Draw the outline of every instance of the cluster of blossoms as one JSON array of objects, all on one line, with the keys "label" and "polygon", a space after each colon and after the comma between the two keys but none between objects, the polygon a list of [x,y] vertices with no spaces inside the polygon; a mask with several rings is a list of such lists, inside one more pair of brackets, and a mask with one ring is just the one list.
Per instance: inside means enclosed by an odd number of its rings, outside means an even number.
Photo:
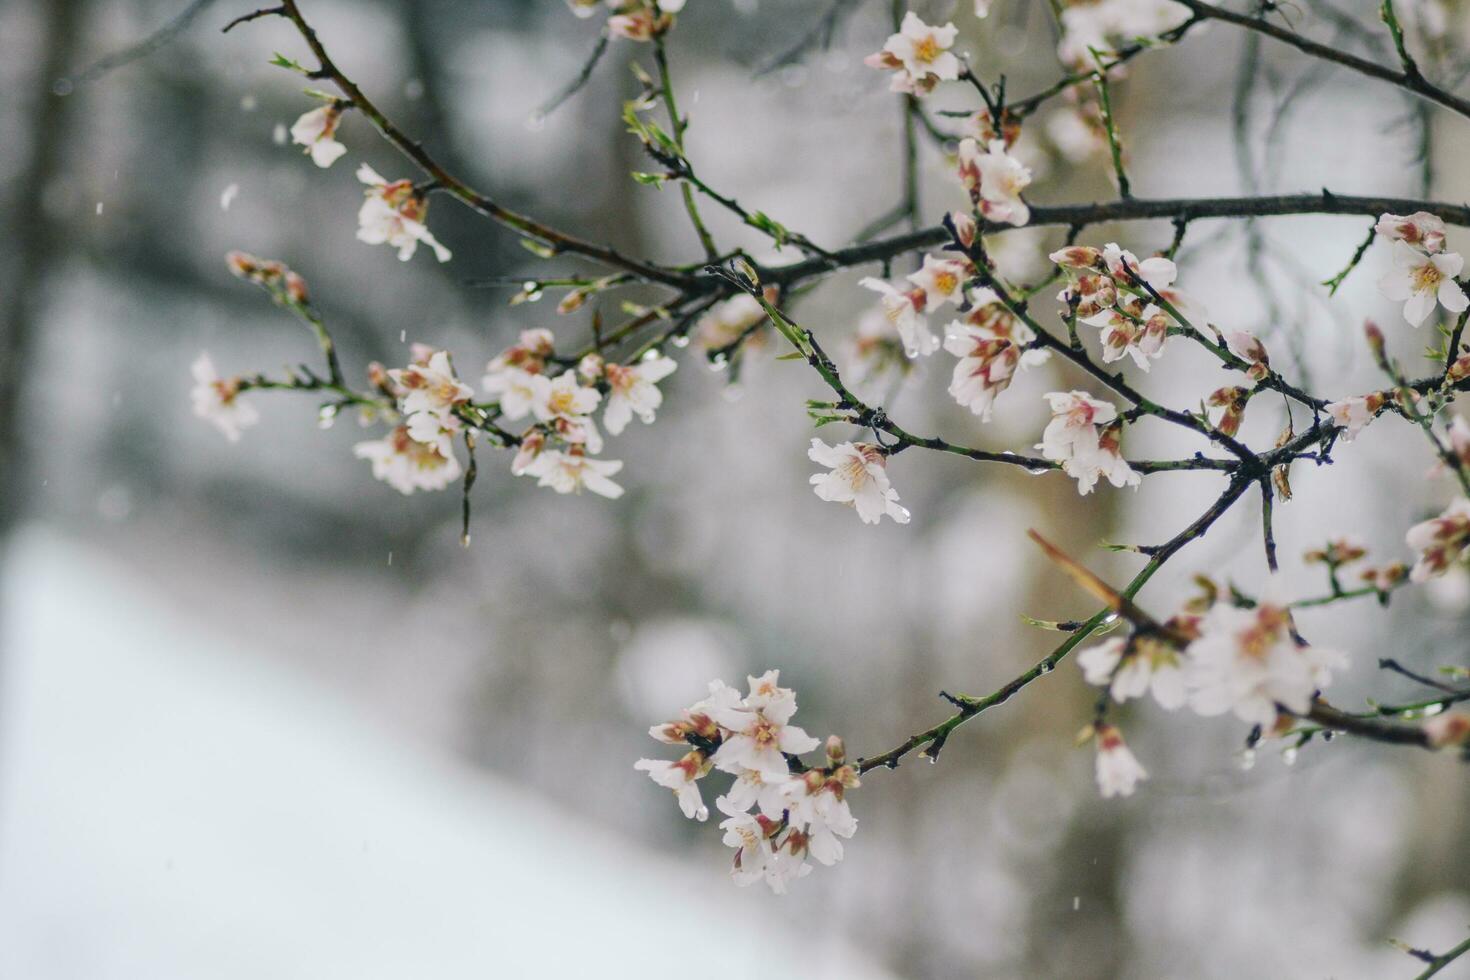
[{"label": "cluster of blossoms", "polygon": [[1380,290],[1391,300],[1404,302],[1403,314],[1407,322],[1416,328],[1440,305],[1450,312],[1460,313],[1470,307],[1470,300],[1455,280],[1463,268],[1464,258],[1457,253],[1445,252],[1445,226],[1443,220],[1424,211],[1407,216],[1383,214],[1376,225],[1377,235],[1393,244],[1393,268],[1379,280]]},{"label": "cluster of blossoms", "polygon": [[1159,298],[1188,319],[1199,315],[1199,306],[1172,286],[1179,275],[1176,264],[1166,257],[1154,256],[1140,261],[1135,254],[1110,242],[1102,249],[1074,245],[1058,250],[1048,257],[1068,274],[1068,285],[1059,293],[1057,299],[1072,308],[1079,322],[1099,328],[1104,361],[1110,363],[1129,355],[1142,370],[1148,371],[1151,361],[1161,358],[1170,330],[1180,326],[1155,300]]},{"label": "cluster of blossoms", "polygon": [[790,882],[811,872],[810,859],[830,867],[843,857],[842,839],[852,838],[857,824],[846,799],[846,792],[859,785],[857,768],[847,763],[842,741],[834,735],[826,742],[826,766],[808,768],[797,758],[822,744],[790,721],[797,709],[795,692],[778,686],[779,671],[771,670],[759,677],[748,677],[749,693],[744,697],[718,679],[710,684],[708,697],[683,710],[677,720],[650,728],[650,736],[663,743],[690,749],[677,761],[640,758],[634,767],[674,793],[684,816],[704,822],[709,815],[697,782],[715,769],[735,777],[728,791],[716,799],[716,807],[727,818],[719,824],[725,844],[735,850],[731,874],[739,886],[763,880],[777,893],[784,893]]},{"label": "cluster of blossoms", "polygon": [[949,393],[983,422],[990,420],[995,399],[1007,389],[1019,369],[1036,366],[1048,360],[1051,352],[1035,347],[1036,335],[1026,324],[1001,302],[994,290],[984,287],[970,293],[970,310],[962,319],[953,321],[947,328],[944,349],[959,359],[954,368]]},{"label": "cluster of blossoms", "polygon": [[[1105,688],[1118,703],[1150,693],[1166,711],[1188,706],[1202,716],[1230,713],[1269,734],[1296,715],[1308,713],[1315,694],[1330,683],[1332,670],[1346,667],[1347,658],[1341,652],[1304,644],[1294,632],[1289,604],[1269,597],[1248,607],[1218,600],[1203,614],[1181,613],[1156,632],[1141,629],[1128,637],[1114,638],[1081,653],[1078,660],[1087,682]],[[1116,728],[1099,724],[1095,733],[1098,745],[1097,776],[1103,795],[1128,795],[1145,773],[1128,750]]]},{"label": "cluster of blossoms", "polygon": [[1188,19],[1189,9],[1169,0],[1064,0],[1061,16],[1062,35],[1058,47],[1059,57],[1064,63],[1077,70],[1088,70],[1097,67],[1094,53],[1105,58],[1116,54],[1121,45],[1157,37],[1179,26]]},{"label": "cluster of blossoms", "polygon": [[386,371],[376,364],[369,371],[380,390],[395,399],[400,420],[383,439],[359,442],[353,449],[356,457],[370,461],[374,477],[407,495],[419,490],[442,490],[461,475],[462,468],[453,451],[453,438],[464,428],[459,409],[470,404],[474,391],[456,378],[448,352],[416,344],[408,367]]},{"label": "cluster of blossoms", "polygon": [[649,41],[672,28],[675,15],[684,9],[685,0],[567,0],[571,10],[580,18],[590,18],[600,6],[610,11],[607,26],[609,36],[642,42]]},{"label": "cluster of blossoms", "polygon": [[1114,404],[1093,397],[1081,391],[1047,393],[1053,417],[1044,430],[1042,442],[1036,445],[1046,459],[1061,463],[1064,473],[1078,481],[1079,494],[1085,495],[1091,492],[1100,477],[1106,477],[1114,487],[1138,486],[1142,479],[1120,455],[1121,423]]}]

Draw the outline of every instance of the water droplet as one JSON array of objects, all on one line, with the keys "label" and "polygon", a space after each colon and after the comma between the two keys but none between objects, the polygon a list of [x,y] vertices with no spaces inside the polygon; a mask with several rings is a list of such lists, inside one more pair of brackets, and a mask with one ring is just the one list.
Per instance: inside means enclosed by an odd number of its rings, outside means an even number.
[{"label": "water droplet", "polygon": [[242,111],[251,112],[257,108],[257,98],[252,94],[245,94],[240,101],[240,107]]},{"label": "water droplet", "polygon": [[461,543],[464,548],[468,549],[471,544],[471,536],[468,532],[461,535]]},{"label": "water droplet", "polygon": [[406,343],[406,329],[400,330],[400,343]]},{"label": "water droplet", "polygon": [[1074,912],[1080,910],[1080,896],[1074,896],[1072,902],[1072,906]]},{"label": "water droplet", "polygon": [[690,340],[687,335],[679,334],[671,338],[671,343],[677,348],[683,349],[688,347]]},{"label": "water droplet", "polygon": [[1298,756],[1298,751],[1296,747],[1289,747],[1282,751],[1281,756],[1283,763],[1289,766],[1294,765]]},{"label": "water droplet", "polygon": [[1442,713],[1445,707],[1443,703],[1435,703],[1425,707],[1421,713],[1421,717],[1426,718],[1430,718]]},{"label": "water droplet", "polygon": [[387,554],[387,565],[391,568],[393,561],[393,553],[390,549]]},{"label": "water droplet", "polygon": [[1042,663],[1040,666],[1040,674],[1048,674],[1054,670],[1054,665],[1048,661]]},{"label": "water droplet", "polygon": [[104,204],[102,201],[98,201],[95,207],[95,211],[96,215],[102,215],[104,210]]},{"label": "water droplet", "polygon": [[318,422],[321,429],[330,429],[335,422],[338,412],[338,406],[332,405],[322,406],[319,412]]},{"label": "water droplet", "polygon": [[289,133],[285,123],[276,122],[272,132],[272,140],[277,145],[285,145],[287,141]]},{"label": "water droplet", "polygon": [[642,358],[643,361],[653,361],[658,360],[661,356],[661,352],[656,348],[651,348],[643,353]]},{"label": "water droplet", "polygon": [[711,371],[718,372],[725,370],[728,366],[728,360],[723,354],[710,358],[709,367]]},{"label": "water droplet", "polygon": [[722,392],[722,396],[726,402],[733,403],[739,402],[744,396],[745,390],[743,386],[737,383],[731,383],[724,388]]},{"label": "water droplet", "polygon": [[533,132],[538,132],[544,129],[546,118],[544,113],[537,111],[529,115],[526,121],[527,129]]},{"label": "water droplet", "polygon": [[70,95],[75,89],[74,83],[68,78],[62,78],[53,82],[52,91],[56,96],[64,97]]},{"label": "water droplet", "polygon": [[220,198],[220,207],[222,211],[228,211],[239,193],[240,189],[239,184],[232,182],[222,191]]},{"label": "water droplet", "polygon": [[1255,766],[1256,756],[1255,750],[1249,748],[1240,752],[1237,758],[1237,764],[1242,771],[1249,771]]}]

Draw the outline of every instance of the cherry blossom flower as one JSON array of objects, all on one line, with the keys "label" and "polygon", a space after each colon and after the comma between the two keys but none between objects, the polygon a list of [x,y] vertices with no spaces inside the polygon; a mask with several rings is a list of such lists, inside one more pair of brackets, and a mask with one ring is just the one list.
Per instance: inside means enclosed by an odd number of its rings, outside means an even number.
[{"label": "cherry blossom flower", "polygon": [[[724,705],[713,708],[712,718],[728,731],[712,760],[714,765],[723,771],[738,774],[748,769],[757,771],[765,778],[779,780],[790,774],[785,754],[800,754],[816,748],[820,743],[799,727],[788,723],[796,711],[796,700],[793,691],[774,687],[778,672],[772,671],[760,678],[750,677],[751,695],[739,706]],[[768,684],[769,690],[763,694],[757,689]]]},{"label": "cherry blossom flower", "polygon": [[559,434],[569,442],[582,443],[593,453],[600,451],[602,444],[601,436],[590,416],[602,399],[601,393],[595,389],[580,384],[574,371],[568,370],[553,380],[543,375],[533,375],[531,382],[534,394],[531,404],[532,411],[539,421],[554,424]]},{"label": "cherry blossom flower", "polygon": [[608,431],[614,435],[620,434],[635,414],[646,424],[652,424],[663,397],[656,384],[674,372],[678,365],[672,359],[655,353],[632,366],[626,366],[610,363],[605,366],[605,374],[610,389],[602,420]]},{"label": "cherry blossom flower", "polygon": [[545,448],[546,436],[542,430],[533,427],[522,436],[515,455],[512,460],[511,471],[513,475],[518,476],[526,475],[528,471],[540,456]]},{"label": "cherry blossom flower", "polygon": [[853,384],[859,387],[874,384],[891,373],[907,375],[914,365],[906,355],[901,338],[895,327],[881,311],[870,309],[861,318],[851,342],[851,360],[854,365]]},{"label": "cherry blossom flower", "polygon": [[964,282],[967,276],[967,263],[959,260],[942,258],[925,254],[921,269],[907,276],[907,280],[923,291],[926,297],[925,310],[934,310],[946,302],[958,305],[962,302]]},{"label": "cherry blossom flower", "polygon": [[1414,583],[1421,583],[1443,574],[1455,563],[1464,558],[1470,546],[1470,500],[1462,498],[1452,503],[1440,516],[1417,524],[1407,532],[1406,542],[1418,555],[1409,577]]},{"label": "cherry blossom flower", "polygon": [[[725,810],[730,816],[718,825],[724,833],[722,842],[736,850],[731,871],[732,877],[737,885],[746,886],[766,878],[767,867],[774,863],[775,858],[770,839],[779,826],[778,821],[763,814],[752,814],[736,808]],[[723,810],[725,797],[716,800]]]},{"label": "cherry blossom flower", "polygon": [[1133,252],[1123,249],[1117,243],[1107,243],[1102,251],[1103,262],[1109,274],[1117,281],[1129,284],[1134,277],[1159,290],[1164,290],[1171,286],[1177,278],[1177,265],[1171,260],[1161,256],[1153,256],[1140,261]]},{"label": "cherry blossom flower", "polygon": [[959,174],[981,216],[991,222],[1023,226],[1029,221],[1030,211],[1020,195],[1032,181],[1032,172],[1014,157],[1008,154],[1003,140],[993,140],[982,154],[978,141],[968,138],[960,142],[958,157]]},{"label": "cherry blossom flower", "polygon": [[1106,688],[1118,704],[1151,692],[1160,706],[1171,711],[1183,706],[1189,698],[1180,656],[1173,648],[1162,642],[1136,637],[1116,637],[1083,651],[1077,658],[1087,683]]},{"label": "cherry blossom flower", "polygon": [[984,422],[991,419],[995,398],[1007,389],[1019,369],[1044,363],[1050,357],[1050,351],[1030,347],[1036,338],[1034,332],[1000,302],[992,289],[982,287],[971,294],[972,309],[965,319],[952,322],[946,330],[945,350],[961,359],[955,366],[948,391],[958,403],[968,408]]},{"label": "cherry blossom flower", "polygon": [[1147,772],[1128,748],[1119,729],[1111,724],[1100,723],[1095,726],[1094,735],[1097,747],[1095,770],[1097,783],[1101,794],[1104,798],[1132,795],[1138,782],[1147,779]]},{"label": "cherry blossom flower", "polygon": [[1209,420],[1214,429],[1223,435],[1233,438],[1239,432],[1251,393],[1248,389],[1238,386],[1227,386],[1215,390],[1204,400],[1208,410],[1219,410],[1209,412]]},{"label": "cherry blossom flower", "polygon": [[1111,403],[1093,398],[1083,391],[1047,393],[1053,416],[1043,433],[1043,441],[1036,446],[1047,459],[1062,463],[1064,472],[1078,481],[1079,494],[1085,495],[1091,492],[1100,477],[1106,477],[1114,487],[1137,486],[1142,478],[1121,458],[1118,441],[1120,426],[1113,424],[1117,418],[1116,408]]},{"label": "cherry blossom flower", "polygon": [[538,398],[536,379],[542,376],[529,373],[518,367],[505,367],[484,375],[481,384],[487,398],[498,403],[501,414],[512,420],[518,420],[530,414]]},{"label": "cherry blossom flower", "polygon": [[898,332],[903,342],[906,354],[911,358],[930,355],[941,346],[939,339],[929,328],[927,319],[924,315],[928,300],[926,291],[920,287],[907,291],[903,291],[884,281],[873,277],[865,277],[858,284],[881,294],[880,304],[885,316]]},{"label": "cherry blossom flower", "polygon": [[195,384],[190,392],[195,416],[212,423],[231,442],[238,442],[243,431],[259,422],[259,415],[255,407],[240,399],[241,383],[239,378],[222,379],[218,376],[208,353],[201,353],[190,368]]},{"label": "cherry blossom flower", "polygon": [[1379,281],[1380,290],[1391,300],[1404,302],[1404,318],[1416,328],[1433,312],[1437,303],[1452,313],[1463,312],[1470,305],[1470,301],[1455,280],[1463,266],[1463,258],[1457,253],[1426,254],[1400,240],[1393,243],[1394,268]]},{"label": "cherry blossom flower", "polygon": [[1247,363],[1247,375],[1254,380],[1261,381],[1270,374],[1269,356],[1262,342],[1250,332],[1242,330],[1226,331],[1223,335],[1227,349],[1234,355]]},{"label": "cherry blossom flower", "polygon": [[418,490],[442,490],[459,477],[463,471],[455,455],[441,452],[441,443],[425,443],[414,438],[406,425],[399,425],[381,440],[360,442],[353,447],[356,457],[371,461],[373,476],[408,496]]},{"label": "cherry blossom flower", "polygon": [[891,91],[923,96],[932,91],[939,81],[952,80],[959,78],[960,62],[950,50],[959,31],[951,22],[939,28],[929,25],[911,11],[904,16],[899,32],[890,36],[881,50],[864,60],[868,66],[896,73],[890,85]]},{"label": "cherry blossom flower", "polygon": [[843,847],[839,838],[852,838],[858,825],[845,798],[845,791],[860,785],[856,770],[849,765],[840,765],[831,770],[810,769],[799,777],[788,780],[783,789],[788,806],[788,821],[806,834],[808,852],[822,864],[830,866],[843,858]]},{"label": "cherry blossom flower", "polygon": [[456,405],[467,403],[473,396],[473,390],[455,377],[449,354],[442,350],[433,352],[426,360],[420,360],[403,369],[392,369],[387,374],[401,390],[400,407],[405,414],[426,413],[445,415],[451,412]]},{"label": "cherry blossom flower", "polygon": [[587,457],[580,446],[573,446],[568,451],[544,450],[522,470],[522,474],[538,478],[538,486],[549,487],[561,494],[580,493],[584,488],[609,499],[616,499],[622,496],[624,489],[609,478],[623,469],[623,462],[614,460],[603,460]]},{"label": "cherry blossom flower", "polygon": [[388,244],[398,249],[398,258],[404,262],[411,258],[420,242],[430,247],[440,262],[448,262],[452,253],[434,238],[423,222],[428,207],[427,200],[415,190],[411,181],[404,179],[390,183],[364,163],[359,168],[356,175],[359,181],[368,187],[364,202],[359,211],[357,239],[369,244]]},{"label": "cherry blossom flower", "polygon": [[1082,319],[1083,323],[1101,328],[1103,360],[1107,364],[1129,355],[1142,370],[1149,371],[1151,361],[1162,356],[1171,320],[1156,306],[1149,304],[1134,312],[1125,306],[1108,309]]},{"label": "cherry blossom flower", "polygon": [[694,749],[675,762],[645,758],[637,760],[634,769],[647,772],[654,782],[673,791],[681,810],[686,817],[702,822],[708,819],[708,810],[703,803],[697,780],[708,774],[712,765],[702,752]]},{"label": "cherry blossom flower", "polygon": [[885,515],[900,524],[908,524],[911,514],[899,504],[899,496],[891,486],[885,468],[887,458],[880,448],[871,444],[846,442],[831,447],[813,437],[808,455],[811,460],[830,469],[829,473],[813,475],[809,480],[817,496],[824,500],[852,505],[864,523],[878,524]]},{"label": "cherry blossom flower", "polygon": [[784,815],[788,801],[787,789],[793,778],[787,773],[775,776],[753,769],[745,769],[738,774],[729,791],[718,800],[720,808],[730,813],[747,811],[753,806],[757,807],[762,815],[779,821]]},{"label": "cherry blossom flower", "polygon": [[1200,635],[1187,648],[1190,707],[1201,715],[1216,715],[1230,711],[1243,721],[1270,729],[1277,721],[1278,705],[1295,714],[1306,714],[1316,691],[1330,684],[1332,669],[1346,667],[1347,657],[1340,652],[1313,646],[1302,646],[1292,634],[1288,607],[1268,598],[1249,609],[1218,602],[1200,622]]},{"label": "cherry blossom flower", "polygon": [[1422,211],[1406,216],[1383,213],[1374,227],[1378,235],[1390,241],[1402,241],[1412,246],[1416,246],[1431,254],[1441,251],[1445,245],[1446,231],[1444,222],[1435,215]]},{"label": "cherry blossom flower", "polygon": [[327,168],[346,152],[346,147],[334,138],[342,113],[341,106],[333,102],[302,114],[289,130],[293,143],[304,146],[306,152],[318,167]]},{"label": "cherry blossom flower", "polygon": [[1349,442],[1376,417],[1387,399],[1381,391],[1362,396],[1355,396],[1327,404],[1325,410],[1335,424],[1345,429],[1340,438],[1345,442]]}]

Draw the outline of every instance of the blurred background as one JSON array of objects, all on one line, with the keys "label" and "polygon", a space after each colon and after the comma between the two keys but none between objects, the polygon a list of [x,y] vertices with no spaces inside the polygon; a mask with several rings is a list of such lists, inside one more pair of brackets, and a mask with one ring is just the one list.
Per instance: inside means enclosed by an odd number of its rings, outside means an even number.
[{"label": "blurred background", "polygon": [[[400,497],[353,458],[354,421],[322,429],[310,395],[251,395],[264,420],[235,446],[189,413],[189,363],[206,348],[223,374],[271,370],[314,357],[311,336],[223,265],[232,247],[285,261],[307,278],[354,378],[373,360],[402,365],[414,340],[452,349],[467,379],[527,327],[550,326],[568,349],[589,337],[590,307],[570,317],[471,281],[553,273],[501,229],[440,198],[428,223],[456,255],[447,266],[355,242],[358,160],[392,178],[417,175],[352,114],[340,130],[350,157],[322,172],[281,134],[311,103],[298,77],[266,65],[274,51],[307,60],[298,36],[271,19],[218,35],[244,5],[208,4],[168,46],[105,73],[83,69],[180,15],[183,0],[9,0],[0,7],[0,337],[0,522],[5,534],[0,633],[0,976],[20,978],[642,976],[674,974],[929,978],[1412,977],[1419,967],[1386,940],[1444,950],[1470,929],[1470,787],[1454,759],[1338,740],[1291,755],[1268,743],[1246,756],[1241,725],[1131,706],[1119,715],[1152,779],[1125,802],[1098,800],[1088,751],[1071,745],[1094,698],[1071,663],[957,733],[938,762],[872,773],[850,799],[861,826],[839,867],[818,869],[783,898],[731,886],[717,830],[690,822],[631,763],[661,751],[644,732],[702,694],[708,681],[779,667],[812,734],[842,733],[854,755],[878,754],[948,715],[939,689],[985,694],[1034,662],[1058,640],[1019,618],[1072,619],[1092,609],[1024,540],[1035,526],[1119,581],[1139,565],[1096,544],[1165,541],[1214,498],[1218,477],[1175,473],[1079,499],[1070,480],[906,452],[889,467],[914,523],[871,527],[809,493],[805,400],[825,393],[805,368],[752,351],[735,377],[684,351],[657,423],[615,440],[625,498],[561,497],[509,476],[508,459],[482,452],[472,547],[459,546],[459,492]],[[698,255],[674,191],[634,186],[626,172],[648,167],[617,116],[649,49],[615,42],[584,92],[544,120],[536,109],[578,72],[598,34],[557,0],[306,0],[303,6],[341,67],[451,170],[509,205],[629,252],[677,263]],[[1136,62],[1114,90],[1136,195],[1153,197],[1316,191],[1467,199],[1465,121],[1426,113],[1396,92],[1215,25]],[[829,49],[760,73],[828,9],[816,0],[694,0],[671,40],[692,159],[707,182],[829,247],[846,243],[899,202],[902,106],[861,60],[890,32],[888,3],[853,3]],[[1281,369],[1331,398],[1382,386],[1361,344],[1361,319],[1377,317],[1410,364],[1426,344],[1375,291],[1388,251],[1375,245],[1334,298],[1317,284],[1344,267],[1371,222],[1355,217],[1194,224],[1181,254],[1182,282],[1220,325],[1258,331]],[[1324,590],[1300,554],[1342,533],[1359,536],[1379,563],[1407,558],[1402,533],[1453,495],[1414,433],[1390,418],[1338,451],[1334,466],[1293,472],[1296,499],[1277,510],[1285,574],[1296,595]],[[1421,693],[1374,666],[1385,653],[1420,668],[1467,663],[1464,575],[1424,589],[1302,617],[1308,636],[1354,655],[1333,699],[1345,706]],[[953,359],[940,352],[911,374],[867,382],[904,427],[974,445],[1023,449],[1040,438],[1044,391],[1081,382],[1057,364],[1022,376],[984,428],[944,393]],[[983,27],[962,3],[914,2],[928,20],[953,16],[978,70],[1026,95],[1058,76],[1046,5],[999,0]],[[1261,588],[1260,505],[1249,498],[1148,586],[1143,604],[1166,613],[1191,592],[1195,571]],[[1028,124],[1018,152],[1035,168],[1034,203],[1111,197],[1106,156],[1060,111]],[[871,267],[833,276],[791,308],[851,364]],[[1373,2],[1294,6],[1300,29],[1370,57],[1391,57]],[[1468,43],[1461,7],[1420,0],[1410,33],[1429,70],[1454,83]],[[1177,408],[1236,378],[1178,347],[1140,384]],[[922,221],[964,204],[938,145],[920,144]],[[1035,280],[1060,231],[1018,231],[994,240],[1007,272]],[[1146,422],[1129,431],[1128,455],[1162,457],[1204,447]],[[1088,231],[1144,254],[1169,244],[1167,223]],[[1243,431],[1265,445],[1284,424],[1279,407],[1258,400]],[[767,247],[706,208],[720,241]],[[932,108],[974,108],[959,85],[940,89]]]}]

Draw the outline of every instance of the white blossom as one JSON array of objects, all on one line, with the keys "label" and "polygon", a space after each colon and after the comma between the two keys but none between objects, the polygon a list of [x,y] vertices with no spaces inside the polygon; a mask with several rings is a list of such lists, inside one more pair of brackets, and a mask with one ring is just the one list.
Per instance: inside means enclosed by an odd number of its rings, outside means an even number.
[{"label": "white blossom", "polygon": [[703,822],[708,818],[708,810],[703,803],[697,781],[709,772],[710,764],[702,752],[695,750],[688,753],[676,762],[643,758],[635,762],[635,769],[646,772],[654,782],[673,791],[681,810],[686,817]]},{"label": "white blossom", "polygon": [[609,478],[622,470],[623,462],[615,460],[604,460],[588,457],[575,447],[569,451],[544,450],[522,469],[522,474],[538,478],[538,486],[549,487],[561,494],[580,493],[584,488],[609,499],[616,499],[622,496],[624,489]]},{"label": "white blossom", "polygon": [[1381,215],[1375,226],[1376,234],[1392,242],[1402,241],[1412,246],[1416,246],[1431,254],[1441,251],[1445,245],[1446,229],[1443,220],[1429,213],[1421,211],[1407,216],[1401,216],[1388,213]]},{"label": "white blossom", "polygon": [[399,425],[381,440],[366,441],[356,444],[353,454],[372,463],[373,476],[408,496],[417,490],[442,490],[462,474],[461,465],[453,454],[442,451],[442,441],[422,442],[414,438],[406,425]]},{"label": "white blossom", "polygon": [[983,153],[978,142],[972,138],[966,138],[959,144],[958,159],[959,175],[978,211],[989,222],[1024,226],[1029,220],[1030,212],[1021,195],[1032,180],[1032,171],[1008,153],[1003,139],[991,141]]},{"label": "white blossom", "polygon": [[359,168],[356,175],[359,181],[368,187],[364,202],[359,210],[357,239],[369,244],[388,244],[397,249],[399,260],[406,261],[411,258],[420,242],[430,247],[440,262],[447,262],[452,255],[429,231],[423,221],[427,211],[427,200],[415,190],[411,181],[405,179],[390,183],[364,163]]},{"label": "white blossom", "polygon": [[1128,748],[1116,726],[1101,723],[1096,726],[1095,736],[1097,751],[1095,767],[1097,781],[1101,795],[1105,798],[1132,795],[1138,782],[1147,779],[1147,772]]},{"label": "white blossom", "polygon": [[1114,700],[1120,703],[1152,693],[1156,701],[1168,711],[1184,706],[1188,698],[1184,671],[1178,653],[1164,643],[1117,636],[1080,653],[1077,660],[1088,683],[1107,688]]},{"label": "white blossom", "polygon": [[910,10],[902,20],[899,31],[888,38],[881,50],[864,60],[871,67],[895,72],[890,87],[892,91],[922,96],[932,91],[939,81],[953,80],[959,77],[960,61],[950,50],[957,35],[957,29],[951,22],[939,27],[929,25]]},{"label": "white blossom", "polygon": [[190,368],[195,384],[190,392],[195,416],[212,423],[231,442],[238,442],[243,431],[259,422],[259,415],[254,407],[240,398],[240,382],[237,378],[221,379],[217,374],[208,353],[201,353]]},{"label": "white blossom", "polygon": [[1278,704],[1296,715],[1308,712],[1314,692],[1330,684],[1332,669],[1346,666],[1346,656],[1334,650],[1300,645],[1291,632],[1289,609],[1273,601],[1264,599],[1254,608],[1241,608],[1225,602],[1217,603],[1200,622],[1200,635],[1186,649],[1191,708],[1202,715],[1216,715],[1230,711],[1243,721],[1269,729],[1277,720]]},{"label": "white blossom", "polygon": [[940,347],[940,340],[929,328],[927,319],[924,315],[928,300],[926,291],[922,288],[904,291],[880,279],[866,276],[858,284],[881,294],[880,303],[885,316],[898,332],[908,357],[928,356]]},{"label": "white blossom", "polygon": [[1121,456],[1119,449],[1119,430],[1116,408],[1111,403],[1093,398],[1084,392],[1050,392],[1046,396],[1054,415],[1044,431],[1042,442],[1036,446],[1048,460],[1062,463],[1064,472],[1078,481],[1079,494],[1085,495],[1091,492],[1100,477],[1106,477],[1114,487],[1138,486],[1142,479]]},{"label": "white blossom", "polygon": [[924,291],[926,299],[925,310],[934,310],[946,302],[958,305],[963,301],[963,288],[967,272],[965,262],[925,254],[921,269],[907,276],[908,281]]},{"label": "white blossom", "polygon": [[1470,546],[1470,500],[1460,498],[1454,502],[1439,516],[1415,525],[1407,532],[1406,543],[1418,554],[1410,574],[1411,581],[1420,584],[1444,573],[1455,563],[1464,558]]},{"label": "white blossom", "polygon": [[304,146],[307,153],[318,167],[327,168],[346,152],[346,147],[334,138],[342,113],[341,108],[334,102],[305,113],[299,117],[290,129],[290,135],[293,143]]},{"label": "white blossom", "polygon": [[530,414],[537,399],[537,387],[536,380],[540,375],[531,374],[519,367],[504,367],[486,374],[483,378],[481,384],[487,398],[497,403],[502,415],[511,420],[518,420]]},{"label": "white blossom", "polygon": [[604,371],[609,390],[603,421],[608,431],[614,435],[620,435],[635,414],[646,424],[654,422],[656,409],[662,404],[663,396],[656,384],[673,373],[677,366],[676,362],[666,356],[655,355],[628,366],[611,363],[606,364]]},{"label": "white blossom", "polygon": [[995,400],[1010,384],[1019,369],[1044,363],[1050,357],[1050,351],[1030,347],[1036,338],[1034,332],[1000,302],[993,290],[983,287],[971,293],[972,309],[965,319],[953,321],[946,330],[945,350],[958,358],[948,390],[958,403],[968,408],[983,421],[990,421]]},{"label": "white blossom", "polygon": [[1373,393],[1365,396],[1353,396],[1346,399],[1326,404],[1325,410],[1335,424],[1345,429],[1340,438],[1345,442],[1349,442],[1375,418],[1385,401],[1383,393]]},{"label": "white blossom", "polygon": [[1416,328],[1433,312],[1437,304],[1454,313],[1463,312],[1470,304],[1470,300],[1455,280],[1463,266],[1463,258],[1457,253],[1427,254],[1400,240],[1393,242],[1393,269],[1379,281],[1380,289],[1388,299],[1404,302],[1404,318]]},{"label": "white blossom", "polygon": [[900,505],[897,491],[891,487],[886,471],[886,456],[879,447],[870,444],[845,442],[831,447],[813,437],[808,455],[811,460],[830,469],[829,473],[813,475],[809,481],[820,499],[852,505],[864,523],[878,524],[885,515],[904,525],[910,521],[910,513]]},{"label": "white blossom", "polygon": [[[712,760],[715,766],[723,771],[739,774],[748,768],[760,772],[763,778],[778,780],[788,775],[789,767],[783,753],[800,754],[816,748],[820,743],[799,727],[788,723],[796,711],[795,695],[788,690],[775,687],[776,672],[772,671],[760,678],[749,678],[752,692],[741,705],[714,707],[711,717],[728,732]],[[757,690],[764,683],[769,684],[770,690],[764,694]]]}]

